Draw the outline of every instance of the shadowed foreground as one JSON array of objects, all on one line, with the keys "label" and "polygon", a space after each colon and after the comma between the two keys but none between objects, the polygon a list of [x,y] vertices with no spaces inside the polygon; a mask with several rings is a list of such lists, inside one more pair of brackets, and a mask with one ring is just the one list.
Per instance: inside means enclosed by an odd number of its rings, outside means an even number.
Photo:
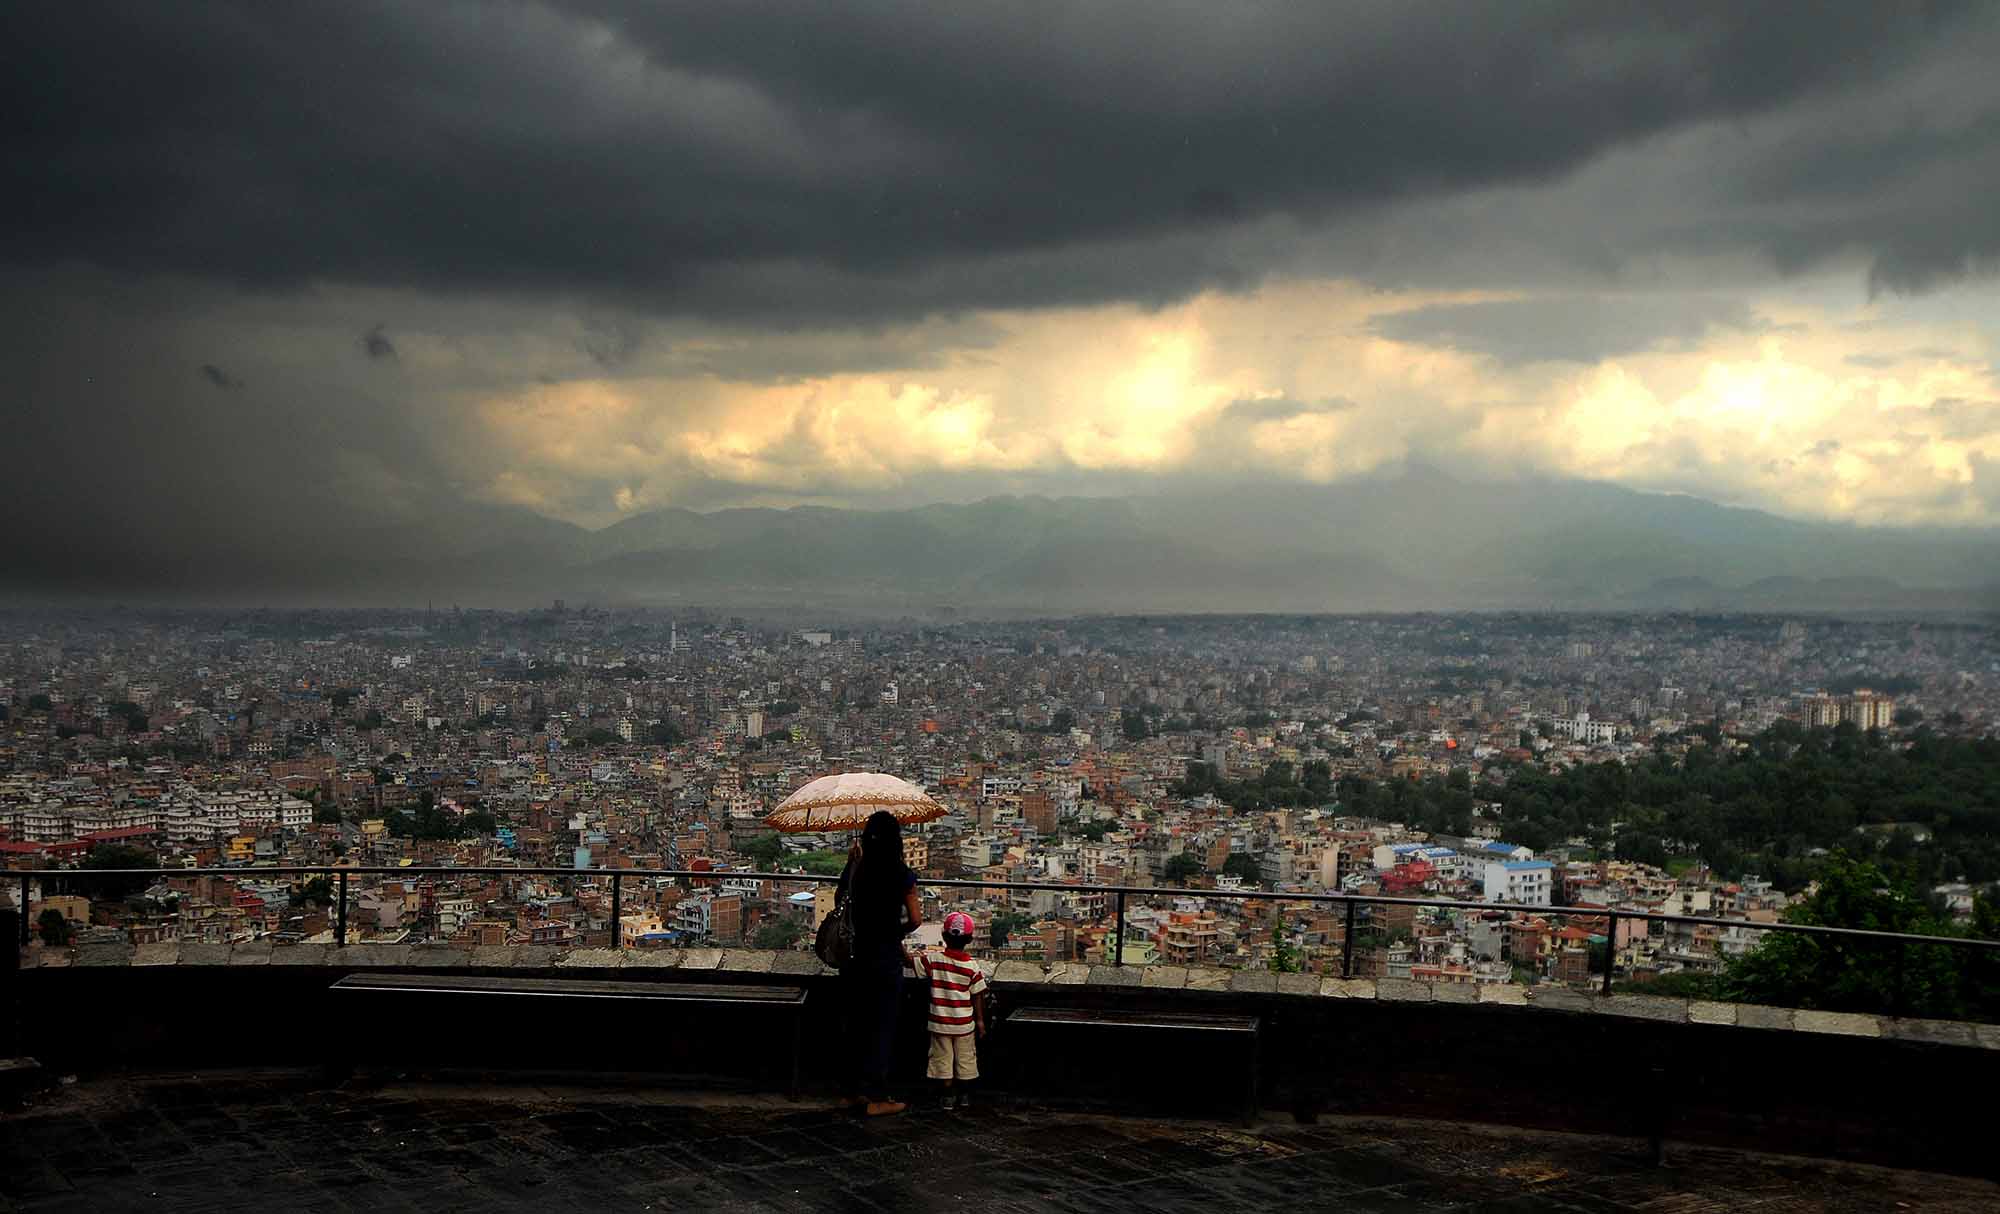
[{"label": "shadowed foreground", "polygon": [[1647,1166],[1635,1141],[1428,1122],[1341,1117],[1308,1127],[1272,1119],[1251,1131],[1209,1123],[1074,1115],[1011,1106],[954,1115],[929,1111],[869,1122],[823,1106],[741,1096],[516,1085],[406,1084],[327,1090],[296,1074],[108,1078],[59,1090],[26,1112],[0,1116],[0,1210],[640,1210],[891,1210],[910,1209],[1199,1211],[1299,1207],[1359,1211],[1530,1210],[1974,1211],[2000,1209],[2000,1187],[1980,1180],[1721,1150],[1676,1148],[1668,1170]]}]

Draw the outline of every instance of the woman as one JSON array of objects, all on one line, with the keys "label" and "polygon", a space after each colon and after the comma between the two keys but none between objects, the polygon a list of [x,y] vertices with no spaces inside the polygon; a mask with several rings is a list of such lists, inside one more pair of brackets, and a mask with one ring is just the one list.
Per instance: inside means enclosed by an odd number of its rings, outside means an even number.
[{"label": "woman", "polygon": [[893,1053],[903,971],[902,938],[922,922],[914,875],[903,862],[900,825],[891,812],[878,811],[866,821],[859,843],[852,848],[837,893],[852,900],[853,944],[850,962],[841,970],[846,1005],[849,1060],[847,1104],[863,1106],[870,1117],[899,1113],[907,1106],[890,1098],[887,1080]]}]

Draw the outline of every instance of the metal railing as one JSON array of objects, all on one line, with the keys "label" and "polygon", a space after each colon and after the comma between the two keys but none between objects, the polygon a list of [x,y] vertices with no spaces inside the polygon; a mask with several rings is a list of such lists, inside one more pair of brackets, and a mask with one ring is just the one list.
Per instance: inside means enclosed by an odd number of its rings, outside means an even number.
[{"label": "metal railing", "polygon": [[[1911,944],[1976,950],[2000,950],[2000,941],[1970,937],[1936,936],[1807,924],[1769,923],[1607,907],[1563,906],[1373,895],[1060,882],[1018,882],[922,878],[923,887],[1105,895],[1115,899],[1111,965],[1124,965],[1127,897],[1193,897],[1343,906],[1342,977],[1353,977],[1356,907],[1391,906],[1603,919],[1607,946],[1602,982],[1602,993],[1611,993],[1617,948],[1617,926],[1622,921],[1674,924],[1730,930],[1789,933],[1897,946],[1899,1005],[1901,1001],[1902,960]],[[427,867],[315,865],[254,866],[250,867],[125,869],[22,869],[5,875],[20,880],[21,944],[26,947],[33,933],[28,911],[31,883],[45,880],[214,877],[235,879],[290,875],[325,875],[335,879],[335,945],[346,945],[350,875],[413,878],[493,876],[512,877],[560,877],[610,882],[610,925],[615,937],[622,914],[622,882],[627,879],[833,883],[839,875],[801,872],[516,866]]]}]

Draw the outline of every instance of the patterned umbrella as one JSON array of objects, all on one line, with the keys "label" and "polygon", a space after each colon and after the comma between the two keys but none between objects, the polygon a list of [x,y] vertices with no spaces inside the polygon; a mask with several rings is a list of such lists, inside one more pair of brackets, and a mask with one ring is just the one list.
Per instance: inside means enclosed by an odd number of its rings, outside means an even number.
[{"label": "patterned umbrella", "polygon": [[821,777],[802,786],[778,805],[765,819],[765,824],[785,833],[859,831],[874,812],[886,809],[905,825],[929,822],[946,814],[946,809],[916,785],[883,773],[848,773]]}]

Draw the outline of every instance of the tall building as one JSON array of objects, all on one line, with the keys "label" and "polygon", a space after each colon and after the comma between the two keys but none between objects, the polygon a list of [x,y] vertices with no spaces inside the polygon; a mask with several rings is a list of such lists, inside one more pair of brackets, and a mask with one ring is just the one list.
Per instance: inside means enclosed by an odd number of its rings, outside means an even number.
[{"label": "tall building", "polygon": [[1800,719],[1807,728],[1828,727],[1849,722],[1863,730],[1888,728],[1893,722],[1895,707],[1893,698],[1865,688],[1859,688],[1849,695],[1812,694],[1801,697]]},{"label": "tall building", "polygon": [[1046,789],[1032,788],[1022,793],[1020,805],[1021,815],[1025,823],[1039,835],[1047,836],[1056,833],[1057,809],[1055,800]]},{"label": "tall building", "polygon": [[1851,695],[1845,698],[1842,707],[1842,720],[1850,722],[1863,730],[1888,728],[1893,722],[1894,712],[1893,697],[1876,693],[1869,689],[1859,688]]}]

